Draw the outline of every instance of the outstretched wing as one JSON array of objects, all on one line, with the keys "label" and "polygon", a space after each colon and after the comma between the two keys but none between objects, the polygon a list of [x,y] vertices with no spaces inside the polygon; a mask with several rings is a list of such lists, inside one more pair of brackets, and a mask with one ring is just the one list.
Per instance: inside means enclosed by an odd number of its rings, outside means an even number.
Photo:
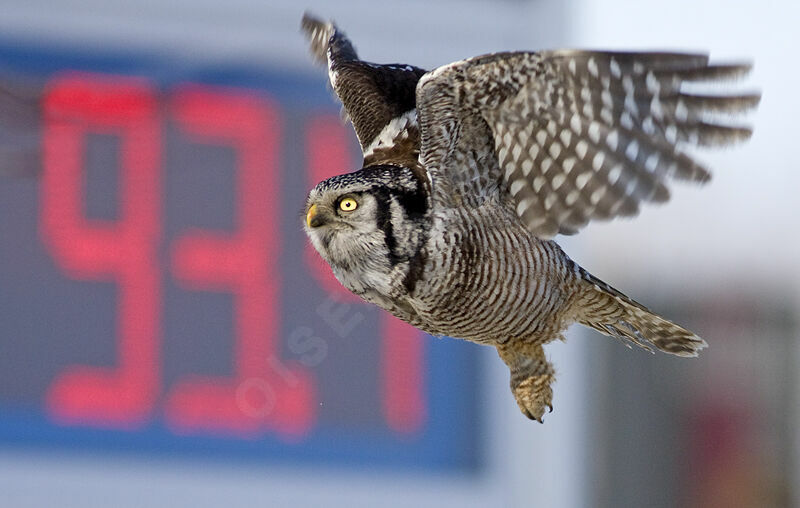
[{"label": "outstretched wing", "polygon": [[575,232],[592,220],[635,215],[642,201],[666,201],[669,197],[667,180],[674,178],[704,182],[710,178],[708,171],[682,151],[686,145],[724,145],[749,138],[750,128],[727,125],[725,117],[757,106],[759,94],[717,95],[695,95],[681,89],[684,82],[717,81],[738,77],[749,72],[749,65],[709,65],[707,56],[694,54],[557,51],[538,53],[522,52],[492,54],[457,62],[425,74],[418,85],[417,100],[421,134],[421,161],[431,177],[434,203],[475,203],[496,194],[517,212],[531,232],[542,238]]},{"label": "outstretched wing", "polygon": [[392,162],[404,163],[416,163],[419,151],[419,133],[417,125],[415,107],[415,87],[425,70],[408,65],[393,64],[387,65],[375,64],[359,60],[354,47],[344,34],[332,23],[319,20],[306,13],[303,18],[301,25],[309,40],[312,54],[318,62],[327,64],[330,84],[343,106],[353,125],[365,158],[364,165]]}]

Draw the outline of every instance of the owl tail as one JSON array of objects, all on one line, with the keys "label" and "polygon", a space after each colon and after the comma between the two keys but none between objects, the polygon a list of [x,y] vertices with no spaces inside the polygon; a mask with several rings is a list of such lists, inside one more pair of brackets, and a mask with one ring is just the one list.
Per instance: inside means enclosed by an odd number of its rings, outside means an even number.
[{"label": "owl tail", "polygon": [[606,335],[620,339],[628,346],[631,342],[652,352],[652,347],[667,353],[685,357],[696,357],[699,351],[707,347],[707,343],[692,332],[663,318],[609,285],[584,271],[584,290],[581,294],[578,301],[577,321]]}]

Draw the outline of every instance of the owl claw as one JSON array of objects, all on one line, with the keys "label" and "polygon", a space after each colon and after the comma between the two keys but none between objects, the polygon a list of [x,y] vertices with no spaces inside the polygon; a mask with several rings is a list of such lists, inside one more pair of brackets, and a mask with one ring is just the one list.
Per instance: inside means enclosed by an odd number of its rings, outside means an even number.
[{"label": "owl claw", "polygon": [[511,390],[522,413],[530,419],[543,423],[543,416],[548,408],[551,413],[553,411],[552,398],[553,394],[551,386],[555,378],[553,368],[546,359],[542,346],[538,344],[518,343],[513,341],[507,344],[501,344],[496,347],[501,358],[509,367],[511,376],[510,383]]},{"label": "owl claw", "polygon": [[539,422],[539,423],[543,423],[543,419],[540,415],[539,417],[535,416],[529,410],[525,409],[521,411],[523,412],[523,413],[528,419]]},{"label": "owl claw", "polygon": [[543,375],[539,376],[532,376],[522,381],[515,387],[512,390],[521,412],[530,419],[543,423],[543,417],[546,407],[551,413],[553,409],[552,402],[552,391],[550,385],[552,379],[552,375]]}]

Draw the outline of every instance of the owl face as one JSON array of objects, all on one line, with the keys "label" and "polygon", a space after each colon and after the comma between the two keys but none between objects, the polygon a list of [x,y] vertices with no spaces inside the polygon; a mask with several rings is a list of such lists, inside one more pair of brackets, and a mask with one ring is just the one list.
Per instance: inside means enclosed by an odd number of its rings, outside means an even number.
[{"label": "owl face", "polygon": [[373,247],[378,243],[382,236],[377,226],[377,199],[370,189],[360,186],[324,188],[320,184],[310,194],[307,203],[305,221],[305,230],[314,247],[327,261],[338,264],[346,263],[350,260],[364,255],[364,247],[368,245]]},{"label": "owl face", "polygon": [[380,250],[385,250],[384,233],[380,227],[379,195],[384,194],[386,179],[376,172],[362,170],[357,172],[336,176],[319,183],[309,194],[306,205],[305,230],[313,245],[323,258],[334,266],[350,266],[370,257],[376,257]]},{"label": "owl face", "polygon": [[427,210],[427,197],[408,168],[385,165],[367,168],[331,178],[320,183],[310,192],[306,203],[305,230],[313,246],[332,267],[338,278],[349,287],[343,279],[349,274],[361,280],[374,279],[380,274],[386,275],[396,265],[416,250],[424,228],[421,223]]}]

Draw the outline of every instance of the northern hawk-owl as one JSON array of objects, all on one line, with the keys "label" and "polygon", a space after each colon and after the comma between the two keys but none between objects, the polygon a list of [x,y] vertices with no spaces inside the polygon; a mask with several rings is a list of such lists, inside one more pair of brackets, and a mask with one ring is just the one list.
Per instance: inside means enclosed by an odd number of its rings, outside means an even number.
[{"label": "northern hawk-owl", "polygon": [[704,54],[575,51],[507,52],[474,57],[428,71],[409,65],[381,65],[360,61],[351,42],[333,25],[306,15],[302,21],[314,58],[327,65],[329,81],[351,121],[363,152],[363,168],[320,182],[307,197],[305,230],[311,242],[345,288],[431,335],[460,338],[495,347],[511,373],[510,387],[523,414],[541,422],[546,408],[552,409],[553,369],[542,348],[576,322],[625,341],[684,357],[694,357],[707,343],[692,332],[661,317],[581,268],[552,239],[557,233],[573,234],[592,220],[635,215],[643,201],[665,202],[669,196],[667,184],[672,178],[700,182],[710,179],[708,171],[685,153],[685,145],[722,145],[749,138],[750,128],[725,124],[720,116],[740,113],[757,106],[759,94],[701,95],[686,92],[682,83],[726,80],[747,74],[749,65],[711,65]]}]

